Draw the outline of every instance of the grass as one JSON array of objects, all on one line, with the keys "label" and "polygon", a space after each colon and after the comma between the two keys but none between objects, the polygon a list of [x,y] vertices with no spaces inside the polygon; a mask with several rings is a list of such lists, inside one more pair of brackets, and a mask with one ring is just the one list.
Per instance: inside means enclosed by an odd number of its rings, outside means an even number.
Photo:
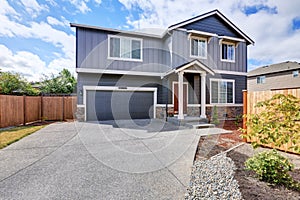
[{"label": "grass", "polygon": [[29,135],[41,129],[47,125],[41,125],[39,126],[26,126],[18,127],[6,130],[0,131],[0,149],[1,149],[23,138],[24,137]]}]

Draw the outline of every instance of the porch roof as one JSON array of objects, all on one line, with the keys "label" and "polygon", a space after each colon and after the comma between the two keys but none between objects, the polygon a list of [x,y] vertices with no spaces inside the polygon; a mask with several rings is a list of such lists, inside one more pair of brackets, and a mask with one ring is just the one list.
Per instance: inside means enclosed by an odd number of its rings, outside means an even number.
[{"label": "porch roof", "polygon": [[214,71],[206,65],[197,59],[195,59],[191,61],[183,64],[175,68],[175,72],[177,73],[181,71],[193,70],[194,71],[204,71],[212,75],[214,75]]}]

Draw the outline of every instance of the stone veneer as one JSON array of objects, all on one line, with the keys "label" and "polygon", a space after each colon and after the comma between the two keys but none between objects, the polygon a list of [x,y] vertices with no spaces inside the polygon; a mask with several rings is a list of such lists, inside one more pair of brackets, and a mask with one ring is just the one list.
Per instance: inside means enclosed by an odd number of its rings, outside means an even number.
[{"label": "stone veneer", "polygon": [[[237,118],[235,117],[241,117],[243,113],[243,106],[217,106],[218,117],[220,120],[222,119],[233,120]],[[200,115],[200,107],[194,106],[188,106],[187,110],[187,114],[188,116],[199,117]],[[164,119],[165,117],[165,107],[156,107],[156,118],[160,119]],[[206,114],[208,119],[211,119],[213,108],[212,106],[207,106],[206,109]],[[173,111],[173,107],[169,107],[168,110],[171,114]]]},{"label": "stone veneer", "polygon": [[84,121],[85,121],[85,107],[78,107],[77,105],[77,110],[75,114],[77,121],[81,122]]}]

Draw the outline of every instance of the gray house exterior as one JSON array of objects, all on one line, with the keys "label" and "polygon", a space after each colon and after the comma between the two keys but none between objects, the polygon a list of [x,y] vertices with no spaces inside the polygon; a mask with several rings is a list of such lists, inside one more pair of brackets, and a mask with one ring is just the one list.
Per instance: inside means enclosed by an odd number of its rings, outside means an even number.
[{"label": "gray house exterior", "polygon": [[246,89],[247,73],[247,46],[255,43],[251,39],[217,10],[209,12],[170,26],[161,34],[118,30],[72,23],[71,27],[76,27],[76,70],[78,74],[78,95],[77,116],[78,120],[101,120],[143,118],[166,118],[166,108],[180,120],[187,116],[197,116],[203,118],[210,117],[212,108],[215,104],[228,118],[233,118],[242,112],[242,90]]},{"label": "gray house exterior", "polygon": [[257,68],[253,70],[248,73],[247,83],[247,87],[248,91],[263,91],[272,90],[287,89],[300,88],[300,78],[299,74],[300,70],[300,63],[288,61],[282,63],[274,64]]}]

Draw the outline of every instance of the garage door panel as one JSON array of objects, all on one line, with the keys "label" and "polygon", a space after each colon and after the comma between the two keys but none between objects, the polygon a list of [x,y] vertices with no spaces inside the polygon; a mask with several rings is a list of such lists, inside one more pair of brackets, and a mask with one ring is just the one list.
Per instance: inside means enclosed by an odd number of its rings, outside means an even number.
[{"label": "garage door panel", "polygon": [[153,103],[154,101],[153,96],[153,92],[139,91],[132,92],[124,91],[88,91],[86,99],[87,107],[87,120],[90,121],[102,120],[125,119],[136,119],[153,118]]}]

